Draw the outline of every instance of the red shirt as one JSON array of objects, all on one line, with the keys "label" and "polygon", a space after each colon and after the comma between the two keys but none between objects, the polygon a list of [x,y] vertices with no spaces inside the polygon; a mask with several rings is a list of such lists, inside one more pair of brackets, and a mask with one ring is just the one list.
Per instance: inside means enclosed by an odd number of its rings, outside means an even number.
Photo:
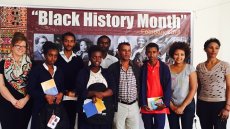
[{"label": "red shirt", "polygon": [[[160,81],[160,75],[159,70],[160,64],[158,60],[155,66],[151,66],[148,62],[147,67],[147,98],[160,97],[162,97],[164,95],[162,87]],[[162,109],[164,110],[155,110],[147,111],[143,108],[141,108],[141,113],[152,114],[162,114],[167,113],[167,114],[169,113],[169,109],[167,108]]]}]

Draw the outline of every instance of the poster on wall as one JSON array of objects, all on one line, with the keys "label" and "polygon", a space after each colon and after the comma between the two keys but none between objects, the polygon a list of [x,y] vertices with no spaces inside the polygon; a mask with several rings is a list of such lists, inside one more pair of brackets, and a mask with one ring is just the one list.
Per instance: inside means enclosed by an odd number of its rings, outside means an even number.
[{"label": "poster on wall", "polygon": [[[62,50],[61,37],[62,34],[69,31],[75,34],[77,41],[76,49],[73,51],[84,59],[84,53],[87,53],[87,49],[92,45],[97,43],[97,38],[102,35],[106,35],[111,39],[110,54],[116,56],[117,54],[117,46],[122,42],[127,42],[131,43],[132,53],[131,59],[134,60],[141,65],[142,61],[146,59],[145,52],[145,47],[148,43],[153,42],[158,44],[160,49],[160,59],[169,63],[170,59],[168,55],[168,50],[171,44],[176,41],[187,42],[191,47],[191,12],[176,12],[142,11],[97,10],[67,9],[33,8],[7,7],[1,7],[0,18],[1,16],[0,27],[1,31],[0,44],[1,57],[10,52],[10,40],[15,31],[20,31],[26,34],[29,42],[29,52],[33,60],[43,60],[42,50],[41,48],[45,41],[51,41],[60,45],[60,50]],[[191,63],[191,57],[189,61]]]}]

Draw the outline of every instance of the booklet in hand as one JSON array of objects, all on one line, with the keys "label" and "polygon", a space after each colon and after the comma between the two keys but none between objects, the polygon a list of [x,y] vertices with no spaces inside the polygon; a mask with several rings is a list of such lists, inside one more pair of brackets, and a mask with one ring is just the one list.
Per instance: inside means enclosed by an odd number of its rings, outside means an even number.
[{"label": "booklet in hand", "polygon": [[102,112],[102,111],[106,110],[106,108],[103,101],[100,99],[96,98],[96,103],[93,103],[91,99],[86,99],[84,102],[83,109],[86,114],[87,118],[91,117],[92,116],[97,114],[101,114]]},{"label": "booklet in hand", "polygon": [[148,107],[152,110],[158,109],[156,108],[158,107],[157,104],[163,104],[163,102],[162,97],[154,97],[152,98],[147,98],[148,103]]},{"label": "booklet in hand", "polygon": [[42,88],[44,93],[48,95],[57,95],[58,94],[58,90],[55,83],[54,79],[49,79],[51,80],[48,80],[44,82],[41,83]]}]

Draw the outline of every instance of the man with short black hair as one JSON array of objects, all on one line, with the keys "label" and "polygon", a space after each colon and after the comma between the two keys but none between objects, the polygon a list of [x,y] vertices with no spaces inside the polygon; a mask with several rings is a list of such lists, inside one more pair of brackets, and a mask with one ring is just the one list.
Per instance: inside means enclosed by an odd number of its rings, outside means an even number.
[{"label": "man with short black hair", "polygon": [[64,50],[59,53],[56,65],[57,66],[63,71],[64,75],[64,82],[65,90],[63,99],[63,103],[68,115],[70,123],[70,129],[74,129],[76,116],[77,109],[77,105],[76,90],[75,81],[79,72],[84,66],[83,60],[79,57],[77,56],[73,53],[73,49],[76,44],[76,39],[74,34],[70,32],[67,32],[62,35],[62,41],[64,48]]},{"label": "man with short black hair", "polygon": [[114,118],[114,126],[113,124],[114,129],[124,129],[124,127],[127,129],[139,129],[139,118],[140,116],[138,104],[137,98],[138,100],[139,82],[139,67],[133,63],[130,59],[131,53],[131,47],[129,43],[128,42],[124,42],[119,44],[118,48],[118,52],[120,59],[109,67],[109,70],[112,75],[114,79],[115,85],[116,86],[114,96],[114,107],[116,108]]},{"label": "man with short black hair", "polygon": [[97,41],[97,45],[103,50],[103,58],[101,64],[101,65],[103,68],[107,68],[112,64],[118,61],[118,60],[117,58],[113,56],[108,53],[109,52],[109,48],[111,44],[111,40],[108,36],[104,35],[103,35],[99,37]]}]

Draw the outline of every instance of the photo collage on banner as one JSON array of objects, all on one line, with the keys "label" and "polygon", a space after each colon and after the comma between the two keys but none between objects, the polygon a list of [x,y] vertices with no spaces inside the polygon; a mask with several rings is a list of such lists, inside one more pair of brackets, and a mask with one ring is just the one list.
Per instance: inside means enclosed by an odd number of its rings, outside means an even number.
[{"label": "photo collage on banner", "polygon": [[[131,59],[135,61],[138,65],[142,65],[143,61],[146,60],[145,51],[145,47],[148,43],[153,42],[158,44],[160,49],[160,56],[159,58],[167,63],[172,63],[172,61],[169,57],[168,50],[171,44],[176,41],[180,41],[185,42],[191,45],[191,12],[165,12],[143,11],[129,11],[107,10],[85,10],[71,9],[25,8],[12,8],[11,10],[5,7],[1,7],[1,18],[5,16],[13,18],[17,16],[11,16],[12,12],[16,9],[20,12],[22,9],[27,16],[28,17],[19,19],[19,25],[14,25],[15,28],[23,28],[20,31],[25,32],[28,38],[30,54],[33,60],[37,61],[45,59],[42,53],[42,46],[45,41],[51,41],[58,44],[61,51],[63,48],[61,42],[61,35],[66,32],[70,31],[76,35],[77,43],[74,52],[86,62],[88,59],[87,51],[90,46],[96,44],[98,38],[102,35],[107,35],[111,40],[111,44],[109,53],[117,57],[117,46],[123,42],[127,42],[131,43],[132,53]],[[8,25],[10,21],[6,20],[1,20],[0,28],[2,33],[1,32],[0,43],[1,58],[5,55],[2,53],[9,53],[10,49],[6,44],[10,44],[10,39],[14,31],[9,31],[13,28]],[[21,26],[22,20],[26,27]],[[191,62],[191,58],[187,62]],[[11,36],[6,35],[10,33]]]}]

